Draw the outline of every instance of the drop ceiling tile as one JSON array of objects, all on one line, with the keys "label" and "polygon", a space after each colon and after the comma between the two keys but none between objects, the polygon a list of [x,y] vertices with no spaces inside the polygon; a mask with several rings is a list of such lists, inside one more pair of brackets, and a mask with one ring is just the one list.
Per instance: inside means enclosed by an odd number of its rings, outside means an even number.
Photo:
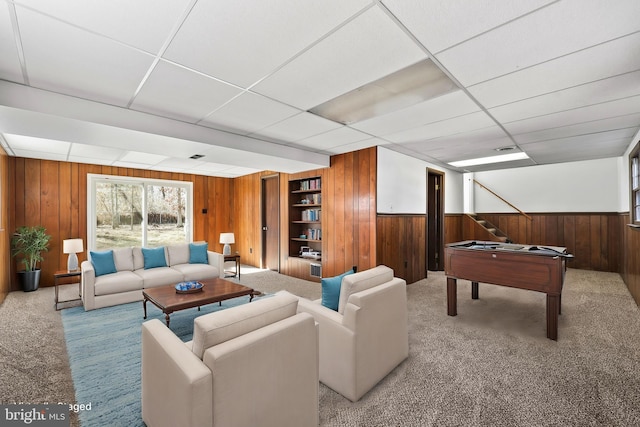
[{"label": "drop ceiling tile", "polygon": [[298,141],[296,145],[306,147],[314,151],[326,150],[330,148],[358,142],[367,139],[371,139],[370,135],[343,126],[333,130]]},{"label": "drop ceiling tile", "polygon": [[240,95],[212,113],[198,124],[240,134],[248,134],[259,130],[273,124],[300,113],[300,110],[257,94],[249,92],[245,92]]},{"label": "drop ceiling tile", "polygon": [[513,135],[515,135],[582,123],[632,114],[640,112],[640,96],[633,96],[631,97],[602,103],[589,106],[536,117],[502,124]]},{"label": "drop ceiling tile", "polygon": [[629,138],[609,140],[597,140],[586,142],[579,138],[568,138],[566,139],[527,144],[525,151],[538,162],[546,164],[568,162],[621,156],[625,151],[629,144]]},{"label": "drop ceiling tile", "polygon": [[415,63],[426,58],[426,54],[382,11],[377,7],[373,7],[315,45],[256,85],[252,90],[305,110],[309,109],[322,103]]},{"label": "drop ceiling tile", "polygon": [[140,169],[152,169],[153,167],[147,164],[143,163],[128,162],[120,161],[116,161],[112,163],[113,166],[125,168]]},{"label": "drop ceiling tile", "polygon": [[120,106],[126,106],[153,60],[151,56],[113,41],[62,23],[16,6],[30,83],[33,86],[78,97]]},{"label": "drop ceiling tile", "polygon": [[382,145],[386,145],[387,142],[377,138],[368,138],[360,141],[348,143],[343,145],[335,146],[325,151],[327,151],[333,154],[342,154],[351,152],[375,146]]},{"label": "drop ceiling tile", "polygon": [[310,113],[304,112],[284,120],[278,123],[261,130],[253,135],[257,138],[263,137],[271,138],[278,141],[295,142],[341,127],[342,125],[317,116]]},{"label": "drop ceiling tile", "polygon": [[610,2],[602,0],[587,1],[577,0],[565,0],[551,5],[492,30],[443,52],[436,56],[440,61],[463,85],[468,86],[507,74],[528,67],[635,32],[639,29],[639,23],[635,17],[640,15],[640,2],[633,0],[619,0],[613,8]]},{"label": "drop ceiling tile", "polygon": [[[555,128],[542,130],[513,136],[518,144],[528,144],[534,142],[563,138],[574,136],[585,135],[613,130],[626,129],[636,129],[640,124],[640,113],[639,113],[583,123]],[[631,133],[630,137],[634,136]]]},{"label": "drop ceiling tile", "polygon": [[102,146],[74,143],[73,142],[69,154],[71,159],[71,156],[91,158],[99,158],[109,162],[117,160],[124,154],[124,150]]},{"label": "drop ceiling tile", "polygon": [[273,0],[266,2],[252,2],[250,5],[232,0],[198,1],[166,52],[165,57],[194,69],[246,88],[264,77],[369,4],[369,0],[357,0],[346,2],[339,0],[328,0],[320,2],[312,0]]},{"label": "drop ceiling tile", "polygon": [[[629,52],[637,51],[640,44],[640,32],[596,46],[510,74],[469,87],[470,93],[487,108],[504,105],[508,109],[511,102],[555,92],[565,89],[589,83],[597,84],[599,80],[609,78],[607,77],[626,79],[622,74],[640,70],[640,55],[629,55]],[[635,79],[635,86],[640,86],[637,73],[627,79]]]},{"label": "drop ceiling tile", "polygon": [[125,162],[152,165],[156,164],[168,158],[167,156],[155,154],[153,154],[146,152],[132,151],[128,151],[122,156],[118,160]]},{"label": "drop ceiling tile", "polygon": [[477,112],[469,114],[413,128],[385,136],[384,139],[397,143],[405,143],[416,142],[465,132],[495,126],[495,122],[484,112]]},{"label": "drop ceiling tile", "polygon": [[197,122],[214,110],[241,93],[241,89],[165,61],[160,61],[157,65],[133,102],[131,108],[137,110],[193,123]]},{"label": "drop ceiling tile", "polygon": [[61,154],[66,156],[69,150],[71,144],[69,142],[19,135],[7,134],[3,134],[9,146],[14,150],[22,150],[37,151],[45,153],[50,153]]},{"label": "drop ceiling tile", "polygon": [[349,125],[354,128],[377,136],[382,136],[395,133],[427,124],[479,111],[480,107],[475,103],[462,91],[456,91],[412,106],[398,111]]},{"label": "drop ceiling tile", "polygon": [[382,2],[412,33],[432,54],[480,34],[552,2],[552,0],[544,0],[514,1],[492,0],[464,2],[433,0],[412,1],[400,0],[383,0]]},{"label": "drop ceiling tile", "polygon": [[69,155],[67,161],[71,162],[89,164],[93,164],[110,166],[114,164],[114,160],[108,158],[96,157],[89,157],[81,156]]},{"label": "drop ceiling tile", "polygon": [[15,156],[19,157],[39,159],[47,160],[60,161],[67,161],[67,157],[66,154],[54,153],[26,150],[18,149],[14,149]]},{"label": "drop ceiling tile", "polygon": [[149,52],[157,53],[164,43],[177,23],[177,18],[181,16],[190,2],[186,0],[89,1],[85,0],[67,0],[59,2],[53,2],[49,0],[20,0],[19,3],[25,5],[66,22],[84,28]]},{"label": "drop ceiling tile", "polygon": [[498,120],[502,122],[509,122],[577,108],[624,98],[640,94],[640,71],[639,71],[605,79],[559,91],[531,98],[490,109],[489,112]]},{"label": "drop ceiling tile", "polygon": [[530,146],[535,146],[535,144],[546,143],[546,142],[563,144],[578,143],[588,146],[595,144],[599,144],[606,145],[610,141],[615,141],[625,139],[628,141],[633,137],[638,128],[638,126],[631,128],[618,129],[607,131],[603,131],[595,133],[578,135],[537,142],[522,144],[523,150],[528,150]]},{"label": "drop ceiling tile", "polygon": [[23,84],[24,80],[21,67],[16,43],[14,35],[14,31],[9,12],[9,4],[3,2],[0,6],[0,58],[3,58],[0,62],[0,79],[3,79],[16,82]]}]

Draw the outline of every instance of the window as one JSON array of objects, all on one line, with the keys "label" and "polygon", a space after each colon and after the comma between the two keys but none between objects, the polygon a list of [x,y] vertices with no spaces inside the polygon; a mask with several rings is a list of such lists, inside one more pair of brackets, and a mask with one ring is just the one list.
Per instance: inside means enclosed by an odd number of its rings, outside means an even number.
[{"label": "window", "polygon": [[188,242],[192,241],[192,182],[159,180],[88,174],[88,193],[89,203],[87,223],[88,248],[92,250],[133,246],[155,247],[171,244]]},{"label": "window", "polygon": [[631,151],[629,160],[630,168],[630,182],[631,196],[630,207],[631,223],[635,225],[640,225],[640,141],[632,151]]}]

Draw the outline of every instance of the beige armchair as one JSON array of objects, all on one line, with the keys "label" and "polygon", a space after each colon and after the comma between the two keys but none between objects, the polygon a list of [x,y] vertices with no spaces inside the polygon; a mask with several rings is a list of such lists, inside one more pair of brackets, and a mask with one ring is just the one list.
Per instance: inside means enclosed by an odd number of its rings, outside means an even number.
[{"label": "beige armchair", "polygon": [[346,276],[342,280],[338,311],[322,306],[321,300],[311,301],[301,298],[298,305],[298,312],[305,312],[311,314],[319,325],[320,343],[319,375],[321,382],[354,402],[358,400],[405,359],[408,357],[408,329],[406,287],[405,280],[393,277],[393,270],[385,266],[379,266],[372,269]]},{"label": "beige armchair", "polygon": [[169,426],[193,427],[212,426],[318,426],[318,329],[312,317],[304,313],[296,314],[298,298],[286,293],[279,293],[274,296],[195,318],[193,341],[184,343],[163,323],[156,319],[144,323],[142,327],[142,418],[148,427]]}]

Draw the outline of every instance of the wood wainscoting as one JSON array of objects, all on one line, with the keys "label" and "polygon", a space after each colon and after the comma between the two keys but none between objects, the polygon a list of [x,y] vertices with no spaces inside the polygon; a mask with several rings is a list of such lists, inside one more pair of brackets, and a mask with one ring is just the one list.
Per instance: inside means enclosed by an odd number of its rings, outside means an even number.
[{"label": "wood wainscoting", "polygon": [[621,215],[622,240],[623,250],[622,265],[620,273],[630,292],[638,305],[640,305],[640,229],[627,226],[630,221],[630,214]]},{"label": "wood wainscoting", "polygon": [[[66,268],[66,257],[62,252],[62,240],[72,237],[81,237],[84,241],[86,250],[87,222],[87,173],[193,182],[193,202],[194,216],[193,233],[195,241],[204,240],[208,242],[210,249],[221,252],[219,244],[219,233],[233,230],[232,204],[230,201],[234,199],[234,179],[177,173],[173,173],[66,162],[10,157],[8,161],[9,165],[9,179],[12,184],[9,190],[10,206],[9,231],[23,225],[43,225],[52,236],[49,249],[44,255],[44,260],[41,264],[42,272],[40,286],[53,286],[53,272]],[[11,277],[15,278],[16,263],[11,259]],[[17,282],[14,278],[11,290],[18,290]],[[86,258],[84,254],[78,254],[80,263]]]},{"label": "wood wainscoting", "polygon": [[395,276],[403,278],[410,284],[427,277],[427,244],[426,215],[390,214],[378,214],[377,219],[377,256],[378,264],[383,264],[393,269]]}]

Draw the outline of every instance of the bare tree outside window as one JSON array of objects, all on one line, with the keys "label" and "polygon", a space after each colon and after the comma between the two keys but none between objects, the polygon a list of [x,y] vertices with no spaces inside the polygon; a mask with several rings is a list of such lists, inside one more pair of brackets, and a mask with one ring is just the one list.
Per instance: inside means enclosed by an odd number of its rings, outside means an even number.
[{"label": "bare tree outside window", "polygon": [[188,227],[190,220],[189,204],[188,200],[189,192],[186,187],[177,182],[173,186],[170,181],[160,183],[152,183],[128,182],[124,179],[110,179],[97,181],[93,195],[95,202],[94,222],[95,232],[95,250],[121,247],[138,246],[154,247],[178,243],[187,242],[191,239]]}]

